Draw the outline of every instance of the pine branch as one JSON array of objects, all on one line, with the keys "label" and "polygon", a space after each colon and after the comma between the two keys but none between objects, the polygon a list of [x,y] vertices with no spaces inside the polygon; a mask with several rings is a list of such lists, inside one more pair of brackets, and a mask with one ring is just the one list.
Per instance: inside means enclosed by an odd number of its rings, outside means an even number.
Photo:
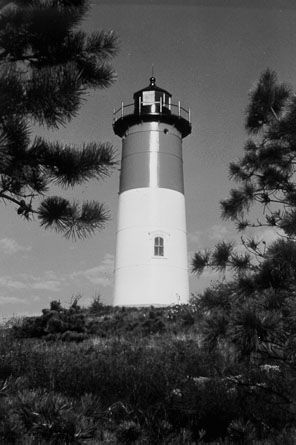
[{"label": "pine branch", "polygon": [[241,219],[236,221],[236,228],[238,232],[241,232],[245,230],[246,228],[251,226],[250,222],[248,220],[244,219]]},{"label": "pine branch", "polygon": [[247,111],[246,129],[250,133],[256,134],[263,129],[265,125],[271,123],[275,117],[278,122],[280,114],[284,108],[291,94],[291,88],[284,84],[278,84],[276,73],[268,69],[261,75],[258,83],[250,94],[250,102]]},{"label": "pine branch", "polygon": [[286,212],[284,216],[282,217],[280,222],[278,222],[279,227],[285,232],[288,237],[295,237],[296,235],[296,209],[294,209],[289,212]]},{"label": "pine branch", "polygon": [[210,266],[210,255],[211,255],[210,251],[206,251],[202,252],[199,252],[195,253],[193,258],[192,261],[192,272],[197,274],[198,276],[201,275],[206,267]]},{"label": "pine branch", "polygon": [[220,202],[221,207],[222,211],[222,219],[228,219],[235,220],[241,216],[243,216],[244,211],[248,211],[255,197],[255,189],[254,185],[250,183],[246,183],[243,188],[237,189],[232,189],[230,192],[230,197],[227,199]]},{"label": "pine branch", "polygon": [[212,267],[217,270],[217,271],[222,272],[226,270],[227,266],[231,265],[231,257],[233,253],[233,243],[222,241],[216,245],[212,253],[211,258],[211,267]]},{"label": "pine branch", "polygon": [[108,88],[113,84],[116,79],[116,75],[114,71],[110,65],[105,63],[99,64],[93,59],[82,59],[77,62],[77,66],[80,71],[81,79],[84,85],[89,88]]},{"label": "pine branch", "polygon": [[[18,215],[25,217],[27,219],[29,219],[32,214],[37,212],[32,208],[31,199],[29,203],[24,200],[22,195],[22,199],[17,199],[10,195],[9,195],[3,191],[0,190],[0,198],[4,200],[5,201],[9,201],[18,205],[17,210]],[[34,197],[34,195],[30,197]]]},{"label": "pine branch", "polygon": [[82,85],[81,74],[78,72],[73,64],[69,64],[52,68],[33,69],[31,78],[26,84],[27,111],[35,120],[41,124],[45,124],[49,127],[57,127],[61,125],[65,125],[72,118],[77,115],[80,106],[82,95],[85,91]]},{"label": "pine branch", "polygon": [[33,152],[41,164],[46,169],[48,178],[59,185],[65,187],[78,185],[91,179],[101,179],[110,175],[110,169],[116,165],[114,148],[108,143],[101,144],[93,143],[84,144],[81,149],[72,146],[62,145],[58,143],[49,143],[37,137],[32,148]]},{"label": "pine branch", "polygon": [[113,31],[105,32],[107,31],[100,31],[98,32],[94,32],[87,37],[85,47],[86,52],[96,55],[102,61],[108,60],[113,57],[117,54],[119,45],[118,38]]},{"label": "pine branch", "polygon": [[251,259],[250,255],[247,253],[242,254],[238,254],[234,252],[231,256],[230,261],[230,268],[235,272],[239,274],[245,273],[251,269],[252,268]]},{"label": "pine branch", "polygon": [[5,64],[0,68],[0,95],[1,99],[0,104],[0,121],[10,118],[11,119],[15,119],[15,116],[21,115],[24,109],[23,105],[24,101],[24,91],[22,82],[20,74],[18,73],[9,66]]},{"label": "pine branch", "polygon": [[92,234],[97,230],[101,230],[109,219],[108,211],[105,209],[103,205],[96,202],[89,202],[83,203],[81,208],[77,202],[70,203],[68,200],[58,197],[49,197],[42,202],[38,210],[38,216],[41,226],[53,229],[64,234],[66,238],[71,238],[75,240],[77,238],[84,238]]},{"label": "pine branch", "polygon": [[[247,249],[247,251],[256,256],[257,259],[262,258],[260,259],[265,259],[266,255],[266,243],[265,241],[261,241],[257,242],[252,238],[245,239],[241,236],[241,241],[243,246]],[[263,245],[263,249],[262,251],[259,247],[262,243]],[[250,269],[252,269],[252,266],[250,262]],[[250,257],[249,255],[249,259],[250,261]]]}]

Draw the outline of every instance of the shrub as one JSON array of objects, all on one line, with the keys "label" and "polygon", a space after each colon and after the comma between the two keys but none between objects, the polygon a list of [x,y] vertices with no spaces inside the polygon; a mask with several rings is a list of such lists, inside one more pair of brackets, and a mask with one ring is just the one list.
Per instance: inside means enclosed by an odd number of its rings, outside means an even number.
[{"label": "shrub", "polygon": [[[50,304],[50,309],[42,309],[42,315],[38,317],[28,317],[24,318],[22,323],[13,327],[13,333],[16,338],[45,338],[49,340],[56,340],[61,338],[61,334],[68,332],[79,333],[84,333],[86,330],[86,318],[79,305],[77,303],[78,301],[76,297],[69,309],[64,309],[59,301],[52,301]],[[85,336],[73,335],[68,334],[63,336],[63,341],[81,341],[86,338]]]},{"label": "shrub", "polygon": [[[194,329],[196,318],[196,311],[188,305],[178,306],[174,306],[166,308],[115,308],[108,306],[104,306],[100,301],[99,297],[96,297],[88,309],[82,309],[78,304],[79,297],[75,297],[69,309],[62,308],[60,301],[51,301],[49,309],[42,309],[42,315],[38,317],[25,317],[22,322],[13,327],[13,332],[16,338],[37,338],[60,339],[62,334],[67,331],[72,332],[76,332],[105,337],[120,336],[131,337],[135,336],[140,337],[144,337],[167,332],[187,332]],[[66,341],[76,340],[75,336],[66,335],[62,338]],[[54,338],[52,334],[57,335]]]},{"label": "shrub", "polygon": [[101,301],[101,297],[98,295],[93,298],[92,302],[89,307],[89,312],[92,314],[99,314],[103,312],[104,306],[102,302]]},{"label": "shrub", "polygon": [[63,310],[62,305],[61,307],[61,302],[56,300],[54,300],[50,302],[50,310],[53,311],[59,312]]},{"label": "shrub", "polygon": [[249,420],[245,421],[243,419],[240,419],[232,421],[228,427],[228,435],[229,439],[235,443],[239,443],[247,445],[248,444],[253,444],[256,440],[257,437],[256,430],[255,426]]},{"label": "shrub", "polygon": [[125,421],[121,423],[120,423],[116,430],[116,436],[120,444],[130,444],[134,443],[141,437],[142,433],[140,425],[136,423],[133,421]]},{"label": "shrub", "polygon": [[103,437],[104,433],[102,425],[103,415],[99,400],[91,395],[86,395],[79,400],[72,399],[64,395],[52,391],[48,392],[40,389],[36,389],[32,390],[26,389],[14,392],[8,387],[5,399],[0,399],[0,443],[36,444],[47,443],[59,445],[60,444],[80,444],[90,440]]}]

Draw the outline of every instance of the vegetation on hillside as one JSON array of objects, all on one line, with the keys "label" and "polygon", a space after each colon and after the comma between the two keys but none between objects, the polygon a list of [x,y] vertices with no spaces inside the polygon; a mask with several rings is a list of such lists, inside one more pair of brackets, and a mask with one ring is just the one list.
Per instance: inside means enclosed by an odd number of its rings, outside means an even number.
[{"label": "vegetation on hillside", "polygon": [[78,304],[80,297],[75,297],[69,308],[62,307],[60,301],[51,301],[49,309],[43,309],[41,316],[28,317],[24,318],[21,323],[15,324],[12,328],[13,333],[16,338],[40,338],[47,341],[57,340],[78,342],[90,338],[95,335],[102,338],[119,337],[123,335],[125,338],[134,337],[143,337],[153,334],[168,333],[173,331],[180,333],[184,331],[189,327],[194,324],[194,319],[196,315],[192,312],[192,308],[185,306],[177,306],[165,308],[115,308],[101,304],[99,298],[95,298],[88,309],[83,308]]},{"label": "vegetation on hillside", "polygon": [[77,298],[67,310],[55,301],[37,317],[25,318],[8,329],[3,328],[0,340],[0,443],[35,444],[150,444],[255,443],[269,444],[292,443],[295,439],[293,400],[294,388],[291,369],[284,368],[276,362],[258,357],[252,357],[253,368],[222,340],[216,347],[205,339],[206,330],[205,325],[209,309],[194,301],[189,305],[160,308],[115,308],[104,306],[96,298],[89,308],[80,308]]}]

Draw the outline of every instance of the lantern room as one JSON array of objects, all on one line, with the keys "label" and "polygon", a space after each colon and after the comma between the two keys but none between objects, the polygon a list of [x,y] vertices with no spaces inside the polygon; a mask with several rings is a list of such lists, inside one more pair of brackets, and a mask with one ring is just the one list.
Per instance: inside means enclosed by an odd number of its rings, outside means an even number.
[{"label": "lantern room", "polygon": [[160,122],[175,126],[183,138],[191,133],[190,110],[182,107],[180,101],[176,103],[172,103],[172,95],[167,91],[157,86],[155,77],[151,77],[149,86],[138,91],[133,96],[134,102],[130,104],[121,103],[121,107],[113,111],[113,128],[116,135],[124,137],[129,127],[145,122]]},{"label": "lantern room", "polygon": [[149,86],[135,93],[133,97],[134,99],[134,112],[138,114],[160,114],[164,113],[167,114],[171,114],[171,101],[172,95],[165,90],[156,86],[155,81],[156,81],[155,77],[151,77]]}]

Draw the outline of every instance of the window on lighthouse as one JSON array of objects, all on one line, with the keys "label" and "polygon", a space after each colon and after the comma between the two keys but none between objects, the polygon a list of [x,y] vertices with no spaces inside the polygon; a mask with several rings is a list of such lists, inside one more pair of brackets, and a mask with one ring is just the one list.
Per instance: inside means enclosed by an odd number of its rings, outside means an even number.
[{"label": "window on lighthouse", "polygon": [[164,239],[161,237],[155,237],[154,240],[154,256],[164,256]]},{"label": "window on lighthouse", "polygon": [[144,91],[143,94],[143,100],[142,102],[143,106],[150,105],[154,104],[155,102],[155,91]]}]

